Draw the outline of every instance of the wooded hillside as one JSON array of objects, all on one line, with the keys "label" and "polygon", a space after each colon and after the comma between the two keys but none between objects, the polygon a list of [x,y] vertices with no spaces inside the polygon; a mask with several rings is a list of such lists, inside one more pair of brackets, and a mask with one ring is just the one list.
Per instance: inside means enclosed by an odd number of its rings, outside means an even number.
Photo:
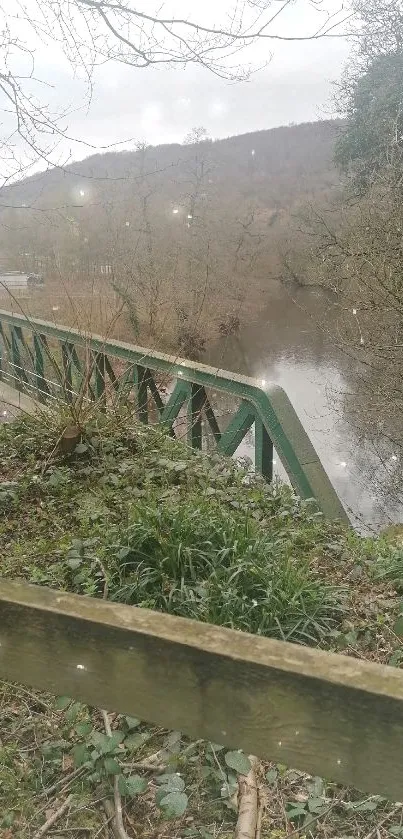
[{"label": "wooded hillside", "polygon": [[[229,330],[261,308],[262,298],[273,279],[288,279],[286,254],[291,216],[312,200],[318,204],[338,188],[339,178],[332,162],[335,141],[341,124],[337,122],[325,121],[252,133],[213,142],[208,140],[95,155],[64,168],[56,168],[1,191],[0,251],[4,268],[42,272],[47,280],[74,298],[75,294],[113,287],[114,301],[124,306],[131,330],[150,340],[165,334],[163,344],[181,344],[188,355],[201,355],[208,328]],[[35,314],[49,316],[49,304],[37,298]]]}]

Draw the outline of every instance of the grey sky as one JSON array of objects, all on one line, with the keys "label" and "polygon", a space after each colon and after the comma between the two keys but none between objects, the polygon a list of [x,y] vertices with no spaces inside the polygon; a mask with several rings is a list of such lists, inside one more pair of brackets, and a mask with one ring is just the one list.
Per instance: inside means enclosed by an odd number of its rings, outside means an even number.
[{"label": "grey sky", "polygon": [[[344,39],[328,38],[323,40],[299,42],[259,41],[236,57],[234,61],[263,67],[246,82],[227,82],[203,68],[190,64],[184,69],[155,68],[137,69],[111,62],[95,69],[93,98],[88,111],[81,107],[84,89],[79,73],[74,74],[57,44],[38,45],[35,58],[35,75],[53,86],[46,94],[51,104],[59,107],[68,103],[73,111],[65,122],[69,136],[92,144],[92,149],[82,143],[62,142],[53,162],[66,162],[68,156],[78,160],[103,147],[128,141],[127,146],[132,147],[134,141],[145,141],[149,143],[181,142],[186,134],[195,126],[205,126],[210,137],[217,138],[297,122],[312,120],[328,116],[333,81],[339,78],[348,53],[348,45]],[[290,7],[279,15],[269,32],[294,36],[306,35],[316,30],[326,17],[324,10],[331,13],[340,9],[340,0],[324,0],[314,8],[309,0],[294,0]],[[192,17],[210,26],[225,22],[226,11],[234,8],[235,0],[204,0],[192,6]],[[189,13],[189,0],[165,0],[164,9],[186,17]],[[151,10],[155,0],[136,0],[135,7]],[[272,0],[271,10],[281,6],[281,0]],[[23,0],[34,5],[37,0]]]},{"label": "grey sky", "polygon": [[132,138],[152,143],[181,142],[192,127],[203,125],[212,138],[228,136],[290,123],[317,119],[327,115],[333,81],[339,77],[347,54],[346,42],[336,40],[277,45],[269,65],[252,76],[249,81],[239,83],[227,82],[195,66],[190,66],[185,70],[135,70],[125,67],[116,67],[98,72],[91,106],[88,114],[80,114],[71,120],[70,132],[95,144],[105,144]]}]

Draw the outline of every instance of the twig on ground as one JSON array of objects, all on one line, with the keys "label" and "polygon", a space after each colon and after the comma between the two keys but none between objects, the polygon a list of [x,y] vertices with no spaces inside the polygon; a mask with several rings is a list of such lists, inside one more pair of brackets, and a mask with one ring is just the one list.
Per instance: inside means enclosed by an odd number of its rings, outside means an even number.
[{"label": "twig on ground", "polygon": [[[105,839],[109,839],[109,825],[113,823],[115,816],[114,810],[113,806],[111,802],[104,799],[102,803],[107,817],[107,819],[94,835],[91,839],[96,839],[104,833]],[[111,811],[108,817],[108,808],[108,804]]]},{"label": "twig on ground", "polygon": [[12,688],[18,692],[22,693],[32,699],[35,703],[40,705],[48,712],[53,713],[54,710],[51,705],[37,695],[25,688],[20,685],[13,685]]},{"label": "twig on ground", "polygon": [[372,839],[373,836],[376,835],[380,827],[381,827],[400,810],[402,810],[402,804],[400,803],[394,807],[390,812],[386,814],[382,820],[363,837],[363,839]]},{"label": "twig on ground", "polygon": [[55,792],[60,785],[65,789],[71,782],[75,780],[81,775],[85,773],[86,768],[82,766],[73,770],[57,781],[53,785],[49,787],[44,789],[40,792],[38,797],[48,796]]},{"label": "twig on ground", "polygon": [[[122,763],[122,766],[143,771],[160,773],[165,770],[169,756],[167,749],[162,748],[141,761],[133,761]],[[196,747],[204,743],[203,738],[189,743],[181,752],[179,757],[183,758]],[[165,761],[161,760],[165,757]]]},{"label": "twig on ground", "polygon": [[264,808],[264,804],[263,799],[260,797],[258,789],[258,808],[257,819],[256,824],[255,839],[261,839],[261,833],[263,814]]},{"label": "twig on ground", "polygon": [[58,830],[52,831],[52,835],[58,835],[63,836],[68,833],[86,833],[90,834],[92,832],[92,828],[81,826],[77,826],[75,827],[65,828]]},{"label": "twig on ground", "polygon": [[[335,801],[333,801],[331,805],[323,812],[319,814],[312,816],[312,818],[302,826],[296,828],[287,834],[287,839],[300,833],[303,829],[304,832],[320,819],[325,817],[342,802],[342,799],[338,799]],[[365,836],[364,839],[368,839]]]},{"label": "twig on ground", "polygon": [[158,764],[148,760],[143,761],[127,762],[120,764],[124,767],[128,768],[132,770],[142,770],[146,772],[150,772],[161,773],[166,770],[166,764]]},{"label": "twig on ground", "polygon": [[98,557],[96,561],[99,566],[100,566],[102,574],[103,574],[104,580],[103,599],[106,600],[108,599],[109,589],[108,578],[107,573],[105,567],[102,562]]},{"label": "twig on ground", "polygon": [[[118,776],[114,776],[114,819],[113,823],[117,839],[130,839],[130,838],[125,829],[123,819],[122,803],[118,785],[119,781]],[[105,710],[101,709],[102,716],[106,733],[108,736],[112,736],[112,732],[108,714]],[[105,800],[104,804],[105,810],[109,818],[107,807],[107,803]]]},{"label": "twig on ground", "polygon": [[50,829],[66,812],[69,808],[72,801],[72,795],[69,795],[67,799],[63,803],[49,818],[35,834],[34,833],[33,839],[42,839]]},{"label": "twig on ground", "polygon": [[239,775],[238,779],[239,795],[238,793],[239,807],[238,818],[235,830],[234,839],[256,839],[256,835],[258,823],[258,796],[256,772],[258,760],[255,756],[249,756],[249,760],[251,764],[251,768],[247,775]]}]

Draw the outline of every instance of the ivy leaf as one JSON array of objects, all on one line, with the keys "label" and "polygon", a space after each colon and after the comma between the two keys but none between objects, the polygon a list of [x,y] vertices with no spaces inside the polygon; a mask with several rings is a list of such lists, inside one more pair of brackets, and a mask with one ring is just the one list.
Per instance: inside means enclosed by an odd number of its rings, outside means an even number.
[{"label": "ivy leaf", "polygon": [[108,775],[118,775],[121,773],[121,769],[119,765],[115,759],[111,757],[106,757],[104,761],[104,769]]},{"label": "ivy leaf", "polygon": [[123,740],[125,735],[120,731],[114,731],[111,736],[95,731],[91,738],[92,743],[101,754],[106,755],[112,753]]},{"label": "ivy leaf", "polygon": [[397,620],[394,625],[393,629],[394,633],[400,637],[403,637],[403,615],[401,615]]},{"label": "ivy leaf", "polygon": [[75,448],[75,453],[77,454],[81,454],[85,453],[88,449],[88,447],[85,443],[81,442],[77,444]]},{"label": "ivy leaf", "polygon": [[272,784],[276,783],[278,777],[278,773],[276,769],[272,769],[267,771],[266,775],[266,779],[269,784]]},{"label": "ivy leaf", "polygon": [[8,828],[12,826],[15,820],[16,814],[14,811],[9,811],[4,814],[1,822],[0,823],[0,827]]},{"label": "ivy leaf", "polygon": [[76,551],[81,552],[83,548],[83,543],[82,539],[74,538],[71,541],[71,548]]},{"label": "ivy leaf", "polygon": [[141,723],[142,722],[138,719],[130,716],[125,716],[125,720],[127,725],[130,731],[131,730],[137,728]]},{"label": "ivy leaf", "polygon": [[323,798],[325,794],[325,785],[323,780],[321,777],[315,776],[312,780],[308,785],[311,797],[316,798]]},{"label": "ivy leaf", "polygon": [[310,812],[316,814],[320,814],[325,805],[323,799],[321,798],[309,798],[308,801],[308,808]]},{"label": "ivy leaf", "polygon": [[57,710],[64,710],[69,706],[72,701],[73,700],[69,697],[65,696],[60,696],[62,697],[57,698],[55,704],[56,711]]},{"label": "ivy leaf", "polygon": [[171,731],[168,736],[164,742],[164,747],[167,749],[176,750],[180,744],[181,739],[182,735],[180,731]]},{"label": "ivy leaf", "polygon": [[145,732],[143,733],[138,733],[127,737],[125,741],[125,745],[130,749],[137,750],[148,741],[151,737],[150,733]]},{"label": "ivy leaf", "polygon": [[166,793],[171,792],[182,792],[185,788],[185,783],[182,777],[176,773],[160,775],[156,780],[159,785],[163,785],[166,791]]},{"label": "ivy leaf", "polygon": [[158,803],[166,818],[179,818],[185,813],[188,803],[188,796],[182,792],[170,792]]},{"label": "ivy leaf", "polygon": [[92,730],[93,726],[91,722],[85,722],[81,723],[78,723],[75,727],[75,732],[76,732],[78,736],[86,737]]},{"label": "ivy leaf", "polygon": [[379,802],[378,800],[368,800],[370,801],[365,801],[361,804],[358,804],[354,809],[358,812],[371,812],[377,809]]},{"label": "ivy leaf", "polygon": [[[397,667],[402,663],[403,657],[403,650],[400,648],[393,653],[388,662],[389,666]],[[388,832],[391,832],[390,828]]]},{"label": "ivy leaf", "polygon": [[90,760],[90,754],[84,743],[75,746],[72,750],[72,754],[74,761],[75,765],[77,768],[83,765]]},{"label": "ivy leaf", "polygon": [[91,742],[100,754],[108,752],[109,748],[110,738],[105,734],[98,731],[93,731],[91,738]]},{"label": "ivy leaf", "polygon": [[297,804],[292,804],[287,806],[287,816],[289,820],[300,817],[306,815],[306,810],[304,805],[296,803]]},{"label": "ivy leaf", "polygon": [[82,557],[78,552],[74,551],[70,551],[67,557],[67,563],[71,570],[77,570],[77,568],[79,568],[82,563],[83,559]]},{"label": "ivy leaf", "polygon": [[160,804],[163,799],[169,794],[166,788],[167,787],[162,787],[158,789],[157,790],[155,794],[155,802],[158,807],[160,807]]},{"label": "ivy leaf", "polygon": [[145,792],[148,785],[146,780],[138,775],[133,775],[135,776],[127,777],[121,776],[119,779],[119,790],[122,794],[127,796],[134,797]]},{"label": "ivy leaf", "polygon": [[122,743],[125,737],[125,733],[119,730],[115,730],[117,731],[113,731],[112,735],[109,739],[111,744],[111,748],[114,749],[120,744]]},{"label": "ivy leaf", "polygon": [[78,715],[82,708],[82,707],[81,703],[75,702],[68,709],[66,713],[66,721],[70,724],[72,724],[76,719]]},{"label": "ivy leaf", "polygon": [[251,768],[251,764],[249,760],[242,752],[236,751],[231,751],[226,753],[225,757],[225,761],[228,767],[235,770],[238,774],[247,775]]}]

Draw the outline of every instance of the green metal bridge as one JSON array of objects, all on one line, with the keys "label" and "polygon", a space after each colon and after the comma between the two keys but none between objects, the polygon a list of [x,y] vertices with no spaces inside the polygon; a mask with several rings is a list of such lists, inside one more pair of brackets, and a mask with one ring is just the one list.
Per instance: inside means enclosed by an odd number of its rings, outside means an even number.
[{"label": "green metal bridge", "polygon": [[[101,407],[118,402],[132,405],[142,423],[157,422],[165,427],[174,438],[185,425],[187,441],[193,448],[202,449],[206,441],[220,453],[232,456],[253,425],[254,429],[255,467],[269,482],[273,476],[273,449],[275,449],[296,492],[304,499],[313,498],[327,517],[348,521],[346,513],[290,401],[282,388],[272,384],[262,390],[254,379],[125,343],[0,310],[0,378],[6,384],[42,403],[61,402],[70,403],[72,407],[89,401],[98,402]],[[223,402],[230,416],[224,423],[219,415]]]}]

